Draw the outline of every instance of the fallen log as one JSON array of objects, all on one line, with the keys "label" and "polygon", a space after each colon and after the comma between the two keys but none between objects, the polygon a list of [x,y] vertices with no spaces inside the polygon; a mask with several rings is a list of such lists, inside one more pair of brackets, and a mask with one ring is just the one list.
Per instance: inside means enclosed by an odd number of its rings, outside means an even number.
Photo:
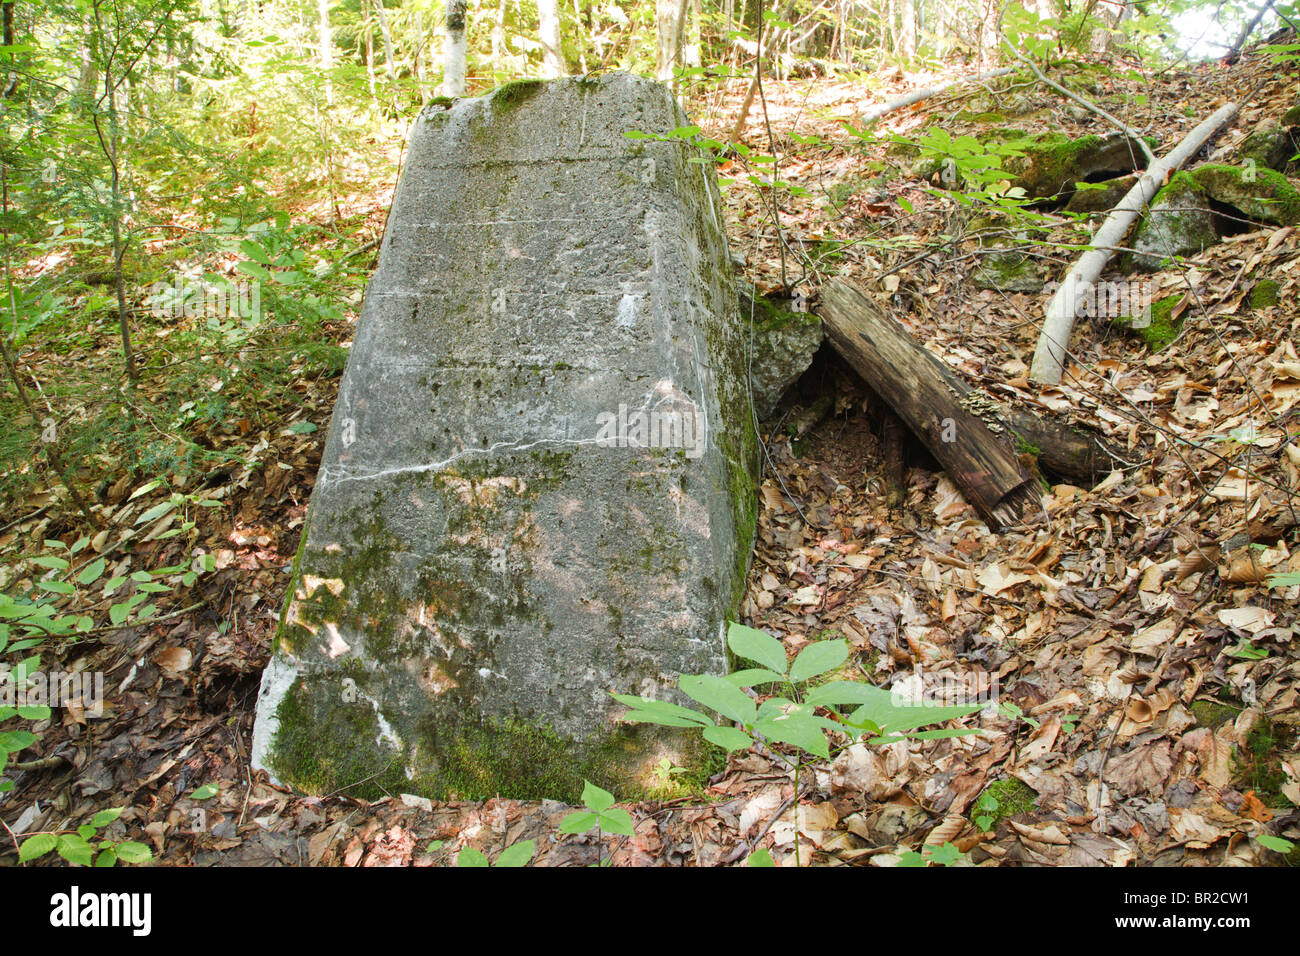
[{"label": "fallen log", "polygon": [[1100,437],[1087,429],[1042,418],[1032,412],[999,402],[999,415],[1019,440],[1017,449],[1033,456],[1040,467],[1054,474],[1092,484],[1109,474],[1114,468],[1117,457]]},{"label": "fallen log", "polygon": [[993,403],[964,384],[950,369],[926,350],[866,292],[848,281],[834,280],[822,289],[822,317],[829,341],[923,443],[989,526],[996,530],[1042,515],[1036,482],[1019,459],[1005,426],[996,419]]},{"label": "fallen log", "polygon": [[1237,113],[1238,105],[1230,102],[1219,109],[1195,128],[1169,153],[1150,164],[1096,232],[1088,248],[1069,272],[1047,305],[1043,325],[1031,367],[1031,379],[1046,384],[1060,384],[1069,341],[1077,314],[1107,264],[1114,255],[1132,225],[1164,183],[1167,177],[1195,154],[1201,146]]}]

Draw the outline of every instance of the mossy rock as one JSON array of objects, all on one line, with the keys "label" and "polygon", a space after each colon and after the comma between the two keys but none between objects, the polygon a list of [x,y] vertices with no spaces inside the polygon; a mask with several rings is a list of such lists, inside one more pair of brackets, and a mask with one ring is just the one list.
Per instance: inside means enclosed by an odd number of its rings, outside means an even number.
[{"label": "mossy rock", "polygon": [[822,343],[824,334],[820,318],[808,312],[799,300],[774,298],[760,294],[752,284],[740,281],[738,288],[741,323],[752,323],[753,358],[750,364],[750,381],[755,410],[760,420],[765,419],[776,407],[784,393],[808,368]]},{"label": "mossy rock", "polygon": [[1041,267],[1033,257],[1011,249],[986,256],[971,274],[972,280],[978,288],[1005,292],[1038,293],[1044,288],[1045,276]]},{"label": "mossy rock", "polygon": [[[1027,195],[1038,198],[1048,198],[1060,195],[1078,181],[1091,181],[1104,174],[1120,175],[1146,166],[1145,155],[1137,142],[1122,134],[1099,136],[1070,137],[1061,133],[1054,132],[1041,135],[1024,149],[1024,156],[1010,158],[1004,167],[1017,178],[1011,184],[1024,189]],[[1154,146],[1156,141],[1148,139],[1149,144]]]},{"label": "mossy rock", "polygon": [[1288,109],[1282,116],[1282,126],[1289,128],[1300,127],[1300,102]]},{"label": "mossy rock", "polygon": [[1136,183],[1137,178],[1134,174],[1094,183],[1076,181],[1073,194],[1065,206],[1066,212],[1079,213],[1098,213],[1111,211]]},{"label": "mossy rock", "polygon": [[1283,175],[1271,169],[1207,163],[1190,171],[1178,171],[1154,198],[1150,210],[1135,232],[1132,246],[1137,251],[1125,260],[1129,267],[1154,271],[1174,256],[1194,254],[1218,242],[1221,235],[1239,232],[1255,223],[1293,225],[1300,222],[1300,191]]},{"label": "mossy rock", "polygon": [[1135,251],[1125,262],[1133,268],[1149,271],[1160,269],[1167,260],[1173,257],[1197,253],[1219,241],[1219,235],[1215,228],[1214,212],[1204,187],[1186,171],[1174,174],[1166,186],[1155,196],[1149,211],[1137,227],[1132,243]]},{"label": "mossy rock", "polygon": [[969,122],[983,124],[995,124],[1004,122],[1005,118],[1003,114],[998,112],[988,111],[979,112],[970,110],[961,110],[953,117],[955,121],[964,122]]},{"label": "mossy rock", "polygon": [[1300,191],[1283,175],[1272,169],[1263,169],[1221,164],[1205,164],[1191,171],[1190,175],[1211,199],[1238,209],[1249,219],[1269,224],[1282,226],[1300,223]]},{"label": "mossy rock", "polygon": [[1239,158],[1243,161],[1252,160],[1258,165],[1278,171],[1284,171],[1292,157],[1296,155],[1297,145],[1288,129],[1275,127],[1257,131],[1246,137],[1238,151]]},{"label": "mossy rock", "polygon": [[979,263],[971,273],[971,279],[977,288],[1005,292],[1036,293],[1041,291],[1045,282],[1045,274],[1037,259],[1026,253],[1029,237],[1024,230],[1014,228],[1014,224],[1006,217],[994,216],[977,216],[968,223],[966,235],[975,240],[981,253]]}]

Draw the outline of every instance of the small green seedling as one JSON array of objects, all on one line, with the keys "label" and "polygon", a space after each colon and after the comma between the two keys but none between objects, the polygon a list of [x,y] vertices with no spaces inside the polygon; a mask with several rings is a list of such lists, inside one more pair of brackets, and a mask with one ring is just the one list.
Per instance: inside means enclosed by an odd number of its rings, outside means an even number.
[{"label": "small green seedling", "polygon": [[975,806],[977,811],[981,811],[974,816],[972,822],[982,831],[987,832],[991,830],[996,820],[996,815],[1000,805],[998,798],[990,791],[986,790],[978,799]]},{"label": "small green seedling", "polygon": [[[588,781],[584,781],[583,802],[585,810],[576,811],[565,818],[560,825],[560,832],[569,835],[587,832],[595,827],[602,837],[607,833],[628,836],[634,835],[634,824],[629,811],[614,806],[615,800],[613,795]],[[598,866],[608,866],[610,861],[600,859],[600,843],[598,842]]]},{"label": "small green seedling", "polygon": [[[495,863],[490,863],[482,852],[470,846],[463,848],[457,856],[457,867],[485,868],[489,867],[504,868],[513,868],[524,867],[532,858],[535,852],[535,840],[526,840],[511,845],[502,851]],[[432,852],[436,845],[441,847],[441,841],[433,841],[426,852]]]},{"label": "small green seedling", "polygon": [[921,852],[909,851],[902,854],[898,863],[898,867],[923,867],[933,864],[943,866],[952,866],[960,862],[965,856],[952,842],[946,842],[940,846],[924,846]]}]

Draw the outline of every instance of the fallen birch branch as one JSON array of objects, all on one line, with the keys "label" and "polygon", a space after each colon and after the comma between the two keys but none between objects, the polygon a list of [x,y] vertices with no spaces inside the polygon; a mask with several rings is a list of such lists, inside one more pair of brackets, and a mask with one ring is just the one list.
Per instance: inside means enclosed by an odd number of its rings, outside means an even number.
[{"label": "fallen birch branch", "polygon": [[1131,227],[1170,175],[1189,159],[1238,112],[1238,104],[1230,103],[1223,106],[1197,126],[1169,153],[1153,162],[1114,209],[1095,234],[1090,245],[1066,276],[1046,307],[1043,325],[1031,367],[1031,378],[1039,383],[1058,384],[1062,377],[1068,345],[1078,311],[1087,298],[1098,278]]},{"label": "fallen birch branch", "polygon": [[972,77],[959,78],[951,81],[915,90],[898,98],[871,108],[862,114],[860,121],[864,126],[893,111],[909,106],[940,93],[956,85],[967,82],[977,82],[1011,74],[1014,70],[1008,67],[980,73]]},{"label": "fallen birch branch", "polygon": [[1032,71],[1037,79],[1057,92],[1104,119],[1137,143],[1144,153],[1148,165],[1155,161],[1153,153],[1140,132],[1129,126],[1102,108],[1047,77],[1032,60],[1027,57],[1003,37],[1003,46]]}]

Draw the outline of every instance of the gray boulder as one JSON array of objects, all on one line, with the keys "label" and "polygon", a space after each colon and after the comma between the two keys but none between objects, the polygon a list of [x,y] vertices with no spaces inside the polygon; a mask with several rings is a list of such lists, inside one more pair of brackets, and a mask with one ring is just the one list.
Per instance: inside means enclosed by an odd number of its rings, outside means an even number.
[{"label": "gray boulder", "polygon": [[632,794],[660,758],[696,768],[703,757],[675,736],[617,724],[613,692],[672,697],[678,673],[726,672],[723,629],[740,596],[754,532],[757,457],[743,362],[744,342],[712,165],[696,163],[690,144],[627,137],[628,130],[661,135],[688,123],[667,89],[632,75],[507,84],[488,96],[423,111],[412,128],[407,157],[332,419],[284,614],[258,702],[253,762],[280,780],[309,792],[577,798],[584,778]]}]

